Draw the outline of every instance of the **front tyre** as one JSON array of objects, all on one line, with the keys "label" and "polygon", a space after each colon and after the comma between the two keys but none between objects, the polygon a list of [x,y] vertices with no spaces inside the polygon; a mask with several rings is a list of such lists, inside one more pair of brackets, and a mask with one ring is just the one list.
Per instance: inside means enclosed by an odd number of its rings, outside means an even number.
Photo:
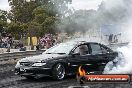
[{"label": "front tyre", "polygon": [[60,80],[64,79],[65,75],[65,70],[64,66],[60,63],[56,64],[53,68],[52,75],[54,80]]}]

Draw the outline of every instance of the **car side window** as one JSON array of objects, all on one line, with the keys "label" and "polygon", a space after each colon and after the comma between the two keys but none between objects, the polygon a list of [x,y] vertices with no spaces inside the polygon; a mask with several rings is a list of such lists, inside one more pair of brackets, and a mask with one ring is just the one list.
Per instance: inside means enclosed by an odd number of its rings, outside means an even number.
[{"label": "car side window", "polygon": [[74,53],[79,53],[80,55],[84,55],[88,54],[88,46],[86,45],[79,45],[74,51]]},{"label": "car side window", "polygon": [[102,54],[102,52],[101,48],[99,44],[93,44],[95,43],[91,44],[90,43],[91,49],[91,54],[95,55],[96,54]]},{"label": "car side window", "polygon": [[74,51],[73,53],[79,53],[79,47],[77,47]]},{"label": "car side window", "polygon": [[102,45],[101,44],[102,53],[105,53],[103,54],[108,53],[112,52],[110,49]]},{"label": "car side window", "polygon": [[102,52],[104,54],[105,54],[109,51],[105,50],[107,49],[101,46]]}]

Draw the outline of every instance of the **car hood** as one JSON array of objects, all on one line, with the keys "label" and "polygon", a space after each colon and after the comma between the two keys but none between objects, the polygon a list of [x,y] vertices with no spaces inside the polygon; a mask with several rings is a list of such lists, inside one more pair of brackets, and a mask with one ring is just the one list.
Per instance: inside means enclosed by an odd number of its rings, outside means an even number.
[{"label": "car hood", "polygon": [[24,58],[18,61],[21,62],[39,62],[43,60],[45,61],[51,59],[57,58],[58,57],[62,57],[66,55],[54,54],[42,54],[40,55],[29,57]]}]

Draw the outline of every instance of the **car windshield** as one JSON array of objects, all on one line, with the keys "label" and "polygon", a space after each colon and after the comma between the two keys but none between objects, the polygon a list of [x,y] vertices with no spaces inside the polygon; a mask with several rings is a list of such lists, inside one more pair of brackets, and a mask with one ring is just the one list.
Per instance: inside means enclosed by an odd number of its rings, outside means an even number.
[{"label": "car windshield", "polygon": [[75,44],[71,43],[73,44],[69,43],[63,43],[56,45],[50,48],[43,53],[50,54],[69,54],[70,51],[74,48]]}]

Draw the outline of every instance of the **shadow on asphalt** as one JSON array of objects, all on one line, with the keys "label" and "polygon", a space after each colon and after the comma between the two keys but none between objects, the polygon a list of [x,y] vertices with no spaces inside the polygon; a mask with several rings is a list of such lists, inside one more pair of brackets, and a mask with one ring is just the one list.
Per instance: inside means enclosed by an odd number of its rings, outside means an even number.
[{"label": "shadow on asphalt", "polygon": [[[23,79],[19,81],[26,82],[36,82],[34,83],[39,82],[60,82],[57,80],[53,80],[52,77],[44,77],[36,79],[27,79],[23,77],[25,79]],[[62,80],[61,81],[69,80],[76,79],[76,76],[68,76],[66,77]]]}]

